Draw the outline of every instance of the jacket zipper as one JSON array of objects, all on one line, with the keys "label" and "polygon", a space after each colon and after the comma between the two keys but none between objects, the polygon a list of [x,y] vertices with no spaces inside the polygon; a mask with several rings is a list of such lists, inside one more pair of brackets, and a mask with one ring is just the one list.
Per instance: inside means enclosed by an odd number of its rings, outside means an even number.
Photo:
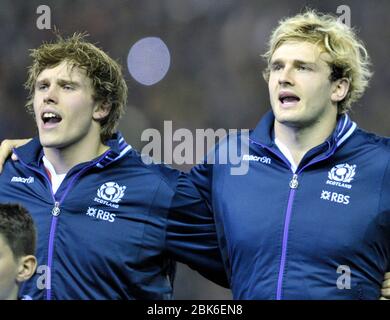
[{"label": "jacket zipper", "polygon": [[[52,218],[49,236],[48,255],[48,259],[47,263],[49,272],[48,283],[46,283],[46,300],[51,300],[51,279],[52,261],[54,246],[54,238],[58,219],[58,215],[59,217],[61,211],[60,206],[60,202],[56,201],[54,195],[53,196],[55,202],[51,212],[52,216]],[[52,189],[51,184],[50,182],[50,189]]]},{"label": "jacket zipper", "polygon": [[298,179],[298,174],[294,173],[292,178],[289,183],[290,189],[287,208],[285,218],[283,235],[282,246],[282,252],[278,278],[276,300],[281,300],[282,292],[283,276],[285,267],[286,259],[287,247],[289,231],[289,226],[291,218],[292,209],[292,205],[294,200],[295,194],[299,184]]},{"label": "jacket zipper", "polygon": [[[284,271],[286,262],[287,249],[288,243],[289,228],[292,212],[292,206],[299,183],[298,180],[298,175],[305,169],[309,166],[324,160],[328,158],[333,155],[338,145],[335,145],[329,153],[325,156],[317,160],[310,162],[301,168],[298,172],[294,173],[292,178],[289,183],[290,190],[289,194],[287,207],[285,217],[283,233],[281,259],[279,267],[278,280],[277,285],[276,296],[276,300],[282,300],[282,292]],[[258,145],[272,153],[278,157],[290,168],[290,164],[285,161],[284,158],[270,148],[255,141],[251,140],[253,143]]]},{"label": "jacket zipper", "polygon": [[68,184],[60,200],[58,202],[52,191],[51,182],[46,175],[41,172],[35,168],[28,165],[19,159],[19,161],[26,167],[44,177],[44,178],[49,184],[51,194],[54,202],[54,206],[51,211],[52,218],[49,237],[47,265],[48,266],[49,274],[48,279],[46,283],[46,300],[51,300],[52,293],[51,288],[51,274],[53,258],[54,246],[54,241],[56,229],[58,218],[61,212],[60,206],[62,203],[77,179],[79,177],[86,171],[93,167],[105,157],[108,152],[107,150],[101,157],[90,165],[85,167],[76,174],[73,178]]},{"label": "jacket zipper", "polygon": [[299,184],[298,181],[298,176],[303,170],[309,166],[324,160],[328,158],[334,154],[336,147],[334,147],[329,154],[314,161],[310,162],[301,168],[298,172],[294,174],[292,179],[289,184],[290,190],[287,208],[286,212],[286,216],[284,225],[284,229],[282,245],[282,253],[279,271],[277,289],[276,300],[282,300],[282,294],[283,278],[286,260],[287,247],[289,226],[291,218],[292,210],[292,204],[294,200],[295,194]]}]

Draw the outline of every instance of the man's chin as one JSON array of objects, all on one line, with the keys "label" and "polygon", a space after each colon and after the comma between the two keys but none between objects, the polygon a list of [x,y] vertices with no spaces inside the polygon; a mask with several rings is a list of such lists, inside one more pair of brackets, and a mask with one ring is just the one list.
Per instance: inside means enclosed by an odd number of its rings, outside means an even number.
[{"label": "man's chin", "polygon": [[276,121],[284,125],[291,125],[298,124],[303,121],[302,120],[300,116],[299,118],[299,115],[295,113],[296,114],[285,112],[281,112],[275,115],[275,117]]},{"label": "man's chin", "polygon": [[58,148],[62,145],[57,141],[51,141],[44,139],[40,139],[40,143],[43,148]]}]

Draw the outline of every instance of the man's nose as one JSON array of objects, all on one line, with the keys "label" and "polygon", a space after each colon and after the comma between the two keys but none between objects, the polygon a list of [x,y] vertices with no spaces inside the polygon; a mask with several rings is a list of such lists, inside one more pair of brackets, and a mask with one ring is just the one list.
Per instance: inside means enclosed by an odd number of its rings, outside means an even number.
[{"label": "man's nose", "polygon": [[280,73],[278,82],[279,82],[280,85],[294,85],[294,82],[292,72],[293,71],[292,68],[286,66]]},{"label": "man's nose", "polygon": [[54,86],[50,86],[49,88],[48,86],[46,93],[45,91],[44,99],[44,103],[49,104],[56,104],[58,101],[58,95],[57,88]]}]

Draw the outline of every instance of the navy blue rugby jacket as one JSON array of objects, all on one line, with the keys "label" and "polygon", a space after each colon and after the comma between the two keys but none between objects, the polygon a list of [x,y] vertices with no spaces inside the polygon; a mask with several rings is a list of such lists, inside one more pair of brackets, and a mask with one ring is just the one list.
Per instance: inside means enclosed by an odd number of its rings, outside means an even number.
[{"label": "navy blue rugby jacket", "polygon": [[[213,151],[212,158],[216,164],[205,164],[194,167],[189,176],[196,185],[214,213],[220,245],[223,253],[224,262],[229,275],[234,298],[239,299],[378,299],[385,272],[390,270],[390,151],[389,140],[361,130],[345,115],[340,117],[335,131],[325,142],[309,151],[304,157],[294,174],[288,161],[273,142],[273,128],[274,116],[270,111],[248,136],[230,136]],[[229,149],[234,139],[240,143],[237,154],[241,155],[239,164],[223,164],[222,159],[230,159]],[[248,171],[244,174],[232,174],[231,168],[248,165]]]},{"label": "navy blue rugby jacket", "polygon": [[51,183],[42,164],[43,151],[37,139],[15,150],[20,160],[7,162],[0,177],[0,202],[19,202],[30,211],[37,226],[38,236],[37,256],[39,264],[37,274],[22,287],[20,294],[29,296],[33,299],[172,299],[172,286],[175,267],[173,259],[187,264],[215,282],[226,285],[226,278],[217,242],[212,216],[193,185],[178,171],[163,165],[145,164],[138,153],[129,146],[119,134],[108,142],[110,149],[102,156],[89,162],[79,164],[70,170],[56,193],[52,194]]}]

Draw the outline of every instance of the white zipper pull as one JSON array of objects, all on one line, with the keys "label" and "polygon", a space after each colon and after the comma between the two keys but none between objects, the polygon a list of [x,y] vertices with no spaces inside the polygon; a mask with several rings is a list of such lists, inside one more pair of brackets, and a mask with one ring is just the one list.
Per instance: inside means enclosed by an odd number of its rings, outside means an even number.
[{"label": "white zipper pull", "polygon": [[59,202],[55,202],[55,204],[53,208],[51,214],[52,212],[52,215],[56,217],[57,216],[59,216],[60,212],[61,211],[59,205],[60,207],[60,203]]},{"label": "white zipper pull", "polygon": [[294,174],[291,181],[290,181],[289,185],[291,189],[296,189],[298,186],[299,185],[298,180],[298,175],[296,174]]}]

